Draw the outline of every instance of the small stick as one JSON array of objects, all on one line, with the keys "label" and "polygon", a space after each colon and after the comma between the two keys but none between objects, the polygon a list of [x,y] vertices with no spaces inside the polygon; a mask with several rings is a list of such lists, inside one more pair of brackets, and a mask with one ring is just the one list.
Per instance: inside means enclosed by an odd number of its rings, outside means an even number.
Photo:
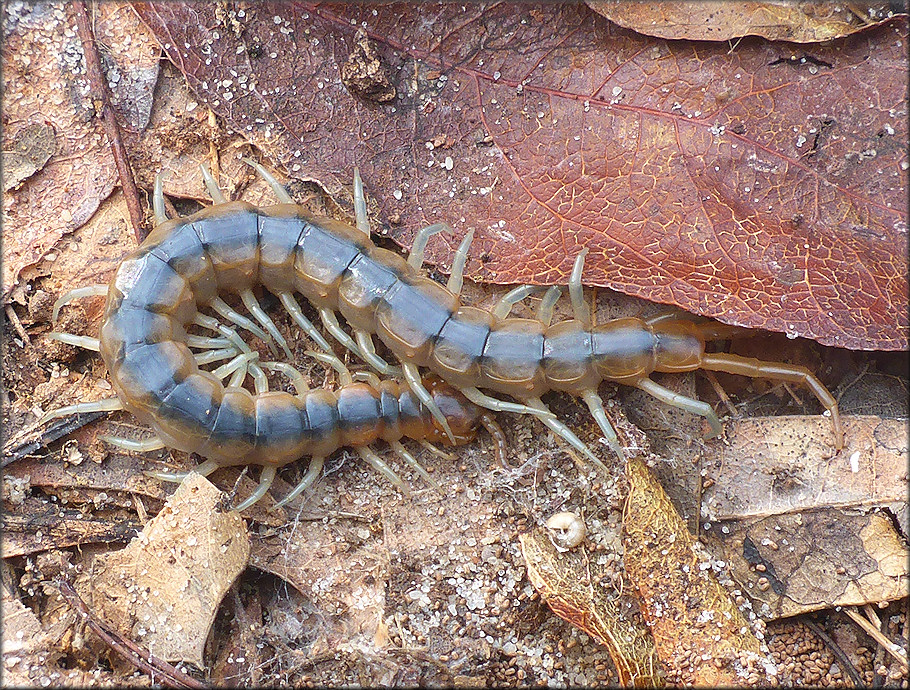
[{"label": "small stick", "polygon": [[129,163],[116,118],[110,103],[107,87],[107,82],[103,74],[95,40],[90,21],[85,0],[73,0],[70,5],[76,20],[78,34],[83,45],[86,65],[86,73],[90,89],[90,95],[111,145],[112,152],[137,242],[141,243],[145,235],[142,229],[144,215],[141,210],[139,194]]},{"label": "small stick", "polygon": [[70,582],[59,578],[56,583],[62,596],[70,605],[89,628],[127,661],[140,670],[151,676],[153,681],[160,680],[166,687],[177,688],[187,688],[193,690],[202,690],[210,687],[183,673],[168,663],[152,655],[145,649],[137,645],[131,640],[124,637],[114,630],[105,622],[96,617],[80,597]]},{"label": "small stick", "polygon": [[906,671],[909,667],[907,658],[898,653],[894,648],[896,646],[878,629],[857,611],[856,607],[844,607],[843,611],[883,648],[896,659]]},{"label": "small stick", "polygon": [[863,687],[864,683],[855,667],[846,654],[824,630],[814,621],[807,617],[801,620],[808,628],[826,644],[840,663],[845,672],[849,675],[854,684],[858,688]]},{"label": "small stick", "polygon": [[11,304],[7,304],[5,309],[6,315],[25,345],[30,345],[31,342],[19,318]]}]

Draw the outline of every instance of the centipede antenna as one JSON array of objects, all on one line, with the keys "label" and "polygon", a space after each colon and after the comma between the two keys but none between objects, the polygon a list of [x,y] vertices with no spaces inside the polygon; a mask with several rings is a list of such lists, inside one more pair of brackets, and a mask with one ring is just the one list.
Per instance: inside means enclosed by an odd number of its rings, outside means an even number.
[{"label": "centipede antenna", "polygon": [[109,285],[96,284],[74,289],[67,292],[55,301],[53,306],[52,319],[54,323],[58,320],[60,310],[63,306],[76,299],[92,296],[104,296],[108,295]]},{"label": "centipede antenna", "polygon": [[321,308],[319,311],[320,317],[326,330],[340,343],[347,349],[361,359],[365,359],[356,343],[341,327],[333,311],[327,308]]},{"label": "centipede antenna", "polygon": [[100,351],[100,344],[99,339],[86,336],[81,336],[69,333],[55,332],[47,333],[47,338],[96,352]]},{"label": "centipede antenna", "polygon": [[474,234],[473,228],[466,234],[455,253],[453,257],[452,267],[450,276],[446,286],[448,290],[454,294],[460,294],[463,286],[463,275],[468,256],[469,248],[473,240]]},{"label": "centipede antenna", "polygon": [[[595,455],[591,449],[572,432],[570,428],[560,421],[555,417],[541,417],[541,421],[554,433],[561,438],[591,461],[604,472],[609,471],[603,462]],[[526,401],[528,405],[540,410],[549,412],[549,410],[540,398],[533,398]]]},{"label": "centipede antenna", "polygon": [[235,311],[225,302],[219,296],[215,296],[208,304],[221,316],[254,334],[268,344],[273,353],[277,354],[272,338],[263,330],[251,320]]},{"label": "centipede antenna", "polygon": [[417,460],[406,448],[400,441],[393,441],[388,444],[396,453],[396,454],[422,476],[425,481],[429,484],[442,495],[444,496],[445,494],[440,486],[427,471],[420,464]]},{"label": "centipede antenna", "polygon": [[402,371],[405,379],[412,392],[417,396],[420,401],[430,412],[440,425],[452,444],[455,445],[456,441],[448,422],[431,395],[423,385],[417,366],[410,363],[402,363]]},{"label": "centipede antenna", "polygon": [[250,373],[254,380],[254,388],[257,396],[269,391],[268,379],[265,373],[256,362],[251,360],[247,364]]},{"label": "centipede antenna", "polygon": [[595,420],[603,433],[608,445],[618,456],[621,460],[625,460],[625,455],[620,445],[616,434],[606,415],[602,400],[598,394],[593,390],[584,391],[582,396]]},{"label": "centipede antenna", "polygon": [[368,383],[372,387],[377,390],[381,387],[381,382],[378,376],[375,372],[367,371],[358,371],[353,373],[353,381],[363,381]]},{"label": "centipede antenna", "polygon": [[283,185],[281,185],[275,177],[260,164],[247,157],[242,157],[241,161],[254,168],[263,180],[267,182],[274,193],[281,203],[288,204],[294,204],[294,201],[287,192]]},{"label": "centipede antenna", "polygon": [[841,450],[844,446],[844,433],[836,400],[818,379],[806,367],[781,363],[764,362],[756,359],[721,353],[704,354],[700,365],[703,369],[747,376],[802,384],[808,388],[828,411],[831,416],[834,430],[836,449]]},{"label": "centipede antenna", "polygon": [[551,286],[544,295],[538,307],[538,318],[545,326],[549,326],[552,319],[555,306],[561,296],[562,292],[558,286]]},{"label": "centipede antenna", "polygon": [[47,412],[38,420],[37,425],[40,426],[53,419],[66,417],[73,415],[94,412],[107,412],[124,410],[123,405],[119,398],[115,397],[91,402],[79,403],[59,408],[55,410]]},{"label": "centipede antenna", "polygon": [[299,483],[282,499],[276,502],[275,507],[278,508],[283,506],[293,500],[312,485],[316,480],[321,472],[324,462],[324,457],[313,457],[310,461],[308,469],[305,475]]},{"label": "centipede antenna", "polygon": [[375,347],[370,333],[363,331],[355,330],[354,333],[357,343],[363,358],[366,362],[384,376],[389,377],[401,377],[401,369],[389,364],[376,353]]},{"label": "centipede antenna", "polygon": [[155,177],[153,192],[153,214],[156,225],[160,225],[168,220],[165,205],[163,190],[163,184],[160,171]]},{"label": "centipede antenna", "polygon": [[241,299],[247,309],[274,339],[283,350],[289,359],[294,358],[288,346],[287,342],[274,323],[258,302],[251,289],[247,289],[240,292]]},{"label": "centipede antenna", "polygon": [[260,481],[256,488],[249,497],[233,508],[234,511],[241,512],[258,502],[268,491],[274,481],[276,474],[276,467],[269,465],[264,465],[261,470]]},{"label": "centipede antenna", "polygon": [[332,367],[339,375],[339,381],[343,386],[350,385],[354,381],[351,373],[347,367],[338,357],[331,353],[323,353],[309,350],[304,353]]},{"label": "centipede antenna", "polygon": [[590,312],[585,302],[583,293],[582,278],[583,270],[585,259],[588,249],[584,247],[579,254],[576,259],[571,273],[568,287],[575,317],[579,321],[587,327],[590,326]]},{"label": "centipede antenna", "polygon": [[406,483],[376,454],[369,447],[358,447],[354,449],[360,457],[402,491],[406,495],[410,495],[410,490]]},{"label": "centipede antenna", "polygon": [[490,435],[494,442],[495,446],[494,452],[498,462],[504,468],[509,469],[510,466],[507,460],[507,439],[501,427],[491,413],[485,413],[480,416],[480,422]]},{"label": "centipede antenna", "polygon": [[458,389],[467,398],[472,402],[484,408],[499,412],[509,412],[519,414],[531,414],[543,420],[545,417],[555,419],[555,415],[547,409],[542,409],[530,407],[525,405],[497,399],[483,393],[475,387],[467,387]]},{"label": "centipede antenna", "polygon": [[707,438],[716,438],[721,436],[723,429],[722,425],[711,405],[705,402],[679,394],[664,387],[649,378],[645,378],[634,385],[650,395],[667,404],[687,411],[705,418],[711,427],[711,431]]},{"label": "centipede antenna", "polygon": [[222,334],[229,342],[242,352],[248,353],[252,351],[250,347],[239,335],[235,330],[221,323],[213,317],[197,312],[194,317],[193,323],[202,327]]},{"label": "centipede antenna", "polygon": [[226,338],[214,338],[192,335],[188,335],[186,341],[187,346],[191,348],[207,350],[206,349],[216,350],[228,348],[235,349],[233,342]]},{"label": "centipede antenna", "polygon": [[370,237],[370,227],[368,217],[365,195],[362,178],[360,174],[359,170],[356,166],[353,171],[353,195],[356,227],[360,230],[365,233],[368,238]]},{"label": "centipede antenna", "polygon": [[253,352],[251,353],[243,353],[236,356],[229,362],[219,367],[212,371],[213,375],[220,380],[222,380],[239,369],[245,366],[252,360],[258,356],[258,353]]},{"label": "centipede antenna", "polygon": [[306,379],[301,372],[288,363],[282,362],[261,362],[260,365],[263,369],[280,372],[286,376],[291,382],[294,387],[298,397],[302,397],[310,390]]},{"label": "centipede antenna", "polygon": [[326,340],[307,317],[303,314],[300,306],[291,293],[279,293],[277,296],[292,318],[304,332],[308,336],[324,351],[330,351],[331,347]]},{"label": "centipede antenna", "polygon": [[427,243],[430,236],[446,230],[452,230],[449,226],[444,223],[435,223],[418,231],[414,238],[413,244],[406,263],[418,270],[422,264]]},{"label": "centipede antenna", "polygon": [[492,310],[492,314],[497,318],[502,319],[506,318],[509,314],[514,306],[516,304],[538,290],[539,286],[527,285],[523,285],[512,290],[505,294],[497,303]]},{"label": "centipede antenna", "polygon": [[212,174],[207,164],[203,163],[200,166],[206,188],[210,196],[216,204],[227,203],[227,199],[224,196]]},{"label": "centipede antenna", "polygon": [[97,437],[104,443],[132,452],[147,452],[159,450],[165,447],[165,442],[156,436],[141,440],[130,439],[128,438],[104,435]]},{"label": "centipede antenna", "polygon": [[239,353],[234,347],[220,349],[210,350],[204,352],[194,354],[194,358],[198,366],[202,366],[233,357]]},{"label": "centipede antenna", "polygon": [[145,475],[165,482],[174,483],[182,482],[192,471],[204,477],[206,477],[219,468],[218,463],[212,460],[207,460],[189,471],[177,472],[170,472],[158,470],[144,470]]},{"label": "centipede antenna", "polygon": [[444,451],[425,439],[420,439],[418,442],[425,448],[432,453],[437,456],[448,461],[452,461],[456,458],[453,454]]}]

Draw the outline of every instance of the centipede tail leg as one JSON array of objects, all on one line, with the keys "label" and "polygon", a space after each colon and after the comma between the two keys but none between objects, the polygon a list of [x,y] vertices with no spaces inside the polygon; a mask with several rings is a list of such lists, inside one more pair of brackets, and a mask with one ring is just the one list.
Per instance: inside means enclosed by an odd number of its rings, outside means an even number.
[{"label": "centipede tail leg", "polygon": [[594,390],[584,391],[582,396],[595,420],[603,433],[606,440],[611,449],[618,455],[620,459],[625,460],[625,455],[620,445],[615,431],[607,418],[602,399]]},{"label": "centipede tail leg", "polygon": [[241,160],[248,165],[254,168],[263,180],[268,183],[273,192],[282,204],[293,204],[294,200],[290,196],[282,185],[278,181],[275,177],[270,174],[263,166],[249,158],[243,158]]},{"label": "centipede tail leg", "polygon": [[293,500],[314,483],[322,470],[324,462],[324,457],[313,457],[310,461],[308,469],[305,475],[292,491],[288,493],[285,497],[276,503],[274,507],[281,507]]},{"label": "centipede tail leg", "polygon": [[722,434],[722,425],[713,408],[707,403],[679,394],[660,385],[651,379],[645,378],[638,382],[636,386],[650,395],[669,405],[680,408],[697,415],[704,417],[712,428],[708,438],[716,438]]},{"label": "centipede tail leg", "polygon": [[709,370],[741,375],[757,378],[763,378],[803,384],[811,391],[831,415],[836,447],[840,451],[844,446],[844,432],[836,400],[818,379],[807,369],[801,366],[781,363],[772,363],[735,355],[733,354],[703,354],[700,368]]},{"label": "centipede tail leg", "polygon": [[469,248],[473,240],[474,231],[470,230],[463,239],[454,255],[450,276],[446,286],[448,290],[455,294],[460,294],[463,286],[463,275],[468,255]]},{"label": "centipede tail leg", "polygon": [[233,508],[236,512],[241,512],[258,502],[268,491],[272,484],[275,478],[277,470],[273,465],[266,465],[261,468],[260,481],[257,487],[249,497]]},{"label": "centipede tail leg", "polygon": [[431,395],[423,385],[417,366],[405,362],[402,366],[402,371],[405,379],[412,392],[417,396],[420,401],[431,413],[446,434],[453,445],[456,445],[456,440],[448,422]]},{"label": "centipede tail leg", "polygon": [[414,238],[414,241],[410,252],[407,261],[413,268],[418,269],[422,266],[425,250],[429,237],[440,232],[447,231],[452,231],[451,227],[444,223],[435,223],[418,231]]},{"label": "centipede tail leg", "polygon": [[406,495],[410,495],[410,490],[406,483],[374,452],[369,447],[357,447],[355,450],[359,456],[398,488]]},{"label": "centipede tail leg", "polygon": [[441,487],[432,477],[420,464],[417,460],[405,447],[400,441],[392,441],[389,445],[395,451],[397,455],[409,465],[423,477],[425,481],[441,494],[445,495]]},{"label": "centipede tail leg", "polygon": [[330,351],[331,347],[326,340],[313,324],[303,313],[299,304],[291,293],[278,293],[278,297],[282,304],[297,324],[304,332],[308,336],[324,351]]},{"label": "centipede tail leg", "polygon": [[[541,416],[540,419],[548,428],[591,461],[603,471],[608,472],[608,468],[604,464],[585,443],[580,440],[565,424],[561,422],[554,416]],[[547,412],[552,414],[540,398],[533,398],[526,401],[528,405],[538,410]]]},{"label": "centipede tail leg", "polygon": [[248,289],[240,292],[241,299],[247,309],[262,326],[274,339],[283,350],[288,358],[292,360],[293,356],[286,340],[279,331],[273,321],[262,308],[252,291]]}]

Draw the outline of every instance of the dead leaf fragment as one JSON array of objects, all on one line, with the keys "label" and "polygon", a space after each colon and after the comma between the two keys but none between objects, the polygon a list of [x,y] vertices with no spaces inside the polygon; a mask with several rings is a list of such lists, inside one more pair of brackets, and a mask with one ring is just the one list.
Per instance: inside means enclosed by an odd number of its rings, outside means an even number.
[{"label": "dead leaf fragment", "polygon": [[13,136],[10,149],[3,151],[4,172],[3,187],[5,192],[17,188],[21,183],[35,173],[41,170],[56,150],[56,145],[54,128],[46,123],[37,123],[28,126]]},{"label": "dead leaf fragment", "polygon": [[587,0],[587,6],[616,24],[644,34],[661,38],[718,41],[724,41],[750,35],[761,36],[770,40],[779,40],[800,43],[814,43],[843,37],[883,22],[895,14],[888,3],[839,3],[808,1],[731,2],[723,0],[662,2],[658,3],[629,2],[613,0]]},{"label": "dead leaf fragment", "polygon": [[658,655],[668,670],[670,680],[689,685],[726,686],[775,682],[777,671],[744,617],[714,574],[711,560],[698,557],[695,542],[683,521],[657,481],[639,458],[633,457],[626,463],[630,488],[623,522],[626,572],[639,592],[642,610],[650,626]]},{"label": "dead leaf fragment", "polygon": [[346,62],[341,65],[340,76],[342,81],[352,93],[367,100],[383,103],[393,100],[396,95],[395,87],[390,81],[384,66],[374,44],[363,29],[359,29],[355,37],[355,44]]},{"label": "dead leaf fragment", "polygon": [[97,616],[140,645],[153,651],[158,658],[174,662],[185,661],[204,668],[203,654],[206,638],[224,594],[247,565],[250,550],[249,539],[242,518],[235,512],[224,512],[220,507],[222,493],[205,478],[192,472],[178,488],[164,508],[127,547],[119,551],[98,556],[75,584],[77,591]]},{"label": "dead leaf fragment", "polygon": [[664,680],[650,633],[628,597],[623,598],[606,582],[596,553],[589,553],[584,546],[568,551],[560,551],[552,544],[550,536],[545,530],[537,529],[519,536],[529,579],[554,613],[593,637],[597,642],[607,647],[618,673],[621,686],[656,687],[662,685]]}]

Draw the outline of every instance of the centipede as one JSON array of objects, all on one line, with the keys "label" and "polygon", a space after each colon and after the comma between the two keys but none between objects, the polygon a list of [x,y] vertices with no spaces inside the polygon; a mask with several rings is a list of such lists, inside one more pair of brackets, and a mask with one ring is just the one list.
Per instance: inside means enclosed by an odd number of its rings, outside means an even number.
[{"label": "centipede", "polygon": [[[577,255],[567,286],[573,317],[553,323],[554,309],[563,292],[557,285],[547,288],[533,318],[510,317],[514,305],[542,288],[525,284],[509,291],[491,308],[461,304],[464,273],[474,233],[469,230],[456,250],[445,286],[423,271],[424,252],[432,234],[453,230],[440,222],[417,231],[407,258],[372,242],[363,181],[355,168],[353,178],[355,225],[308,213],[262,164],[244,158],[271,188],[279,203],[265,208],[226,199],[207,166],[200,169],[213,205],[186,217],[167,218],[161,177],[157,175],[152,198],[155,227],[142,244],[119,264],[109,284],[83,287],[66,293],[55,302],[53,320],[70,300],[93,295],[107,296],[98,338],[55,332],[48,337],[99,352],[109,373],[115,398],[67,406],[48,413],[39,422],[83,412],[126,410],[153,431],[145,441],[105,436],[105,441],[134,452],[168,448],[197,453],[205,459],[194,470],[206,475],[223,466],[261,466],[258,487],[235,509],[248,509],[268,492],[279,468],[309,456],[307,474],[278,505],[282,505],[313,485],[325,457],[344,445],[353,447],[364,460],[405,491],[407,487],[369,445],[383,439],[424,476],[430,477],[400,442],[405,437],[454,445],[470,442],[481,425],[492,434],[501,463],[506,443],[492,413],[531,414],[592,464],[606,471],[604,461],[546,406],[541,396],[553,390],[583,399],[612,453],[626,457],[597,389],[603,381],[633,386],[667,404],[704,417],[709,426],[708,439],[722,435],[722,423],[710,404],[660,386],[650,375],[706,370],[800,384],[810,390],[830,415],[836,449],[844,447],[844,433],[835,398],[812,372],[802,366],[707,351],[706,343],[729,338],[743,328],[666,313],[650,318],[624,317],[595,324],[583,290],[585,248]],[[255,290],[270,292],[319,349],[308,353],[340,372],[339,390],[309,389],[300,372],[287,362],[261,361],[234,327],[246,330],[291,357],[286,339],[257,299]],[[351,374],[301,307],[300,296],[318,312],[324,331],[373,370]],[[288,376],[297,394],[270,389],[265,370]],[[379,354],[374,337],[398,360],[393,365]],[[242,315],[224,299],[239,299],[250,316]],[[156,473],[162,480],[177,481],[184,473]],[[253,378],[255,393],[242,385],[248,375]],[[201,367],[229,359],[212,371]]]}]

